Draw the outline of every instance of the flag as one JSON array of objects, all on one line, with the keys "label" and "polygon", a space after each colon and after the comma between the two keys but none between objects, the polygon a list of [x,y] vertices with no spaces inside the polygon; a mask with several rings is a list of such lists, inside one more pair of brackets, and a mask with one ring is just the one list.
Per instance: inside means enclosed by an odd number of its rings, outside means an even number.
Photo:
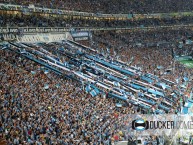
[{"label": "flag", "polygon": [[44,70],[44,74],[48,74],[50,72],[48,70]]},{"label": "flag", "polygon": [[162,66],[157,66],[157,69],[162,69],[164,67]]},{"label": "flag", "polygon": [[60,84],[56,84],[56,88],[59,88],[60,86]]},{"label": "flag", "polygon": [[86,86],[85,89],[85,90],[88,94],[91,90],[90,84]]},{"label": "flag", "polygon": [[114,55],[116,55],[116,51],[114,51]]},{"label": "flag", "polygon": [[110,52],[109,48],[106,48],[107,52],[109,53]]},{"label": "flag", "polygon": [[35,75],[37,73],[35,71],[31,71],[31,74]]},{"label": "flag", "polygon": [[94,91],[96,90],[92,90],[91,92],[90,90],[90,94],[93,96],[91,97],[94,97],[98,94]]},{"label": "flag", "polygon": [[118,103],[116,103],[116,107],[122,107],[122,104]]},{"label": "flag", "polygon": [[165,90],[166,88],[166,84],[164,83],[160,83],[161,87]]},{"label": "flag", "polygon": [[45,84],[44,87],[44,89],[47,89],[45,90],[49,89],[49,85],[47,84]]},{"label": "flag", "polygon": [[178,48],[182,48],[183,46],[183,44],[179,44]]},{"label": "flag", "polygon": [[186,77],[183,78],[185,82],[186,81],[190,80]]},{"label": "flag", "polygon": [[133,56],[132,56],[129,62],[129,64],[131,64],[134,58]]},{"label": "flag", "polygon": [[179,79],[177,77],[176,82],[177,83],[179,83]]},{"label": "flag", "polygon": [[187,41],[186,39],[186,44],[192,44],[192,42],[189,38]]},{"label": "flag", "polygon": [[120,86],[119,82],[114,82],[114,86],[119,87],[120,87]]}]

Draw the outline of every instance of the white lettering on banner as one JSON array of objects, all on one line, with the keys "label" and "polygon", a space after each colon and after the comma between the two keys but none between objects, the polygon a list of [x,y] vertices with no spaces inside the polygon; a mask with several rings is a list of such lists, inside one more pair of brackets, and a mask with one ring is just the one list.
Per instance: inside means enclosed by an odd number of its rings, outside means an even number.
[{"label": "white lettering on banner", "polygon": [[[55,28],[51,27],[47,28],[41,27],[30,27],[32,28],[28,27],[30,28],[25,27],[21,28],[23,27],[13,28],[7,28],[3,27],[5,28],[0,28],[0,33],[15,33],[22,32],[22,34],[25,33],[36,33],[40,32],[38,33],[45,32],[67,32],[71,31],[71,28],[65,28],[57,27]],[[79,32],[77,32],[71,33],[72,37],[89,37],[89,33],[88,31],[90,30],[86,29],[80,29]]]},{"label": "white lettering on banner", "polygon": [[36,29],[34,28],[30,29],[26,29],[27,32],[36,32]]},{"label": "white lettering on banner", "polygon": [[73,39],[76,41],[85,40],[88,40],[88,37],[78,37]]},{"label": "white lettering on banner", "polygon": [[6,29],[0,29],[0,33],[5,33],[6,31]]},{"label": "white lettering on banner", "polygon": [[4,34],[2,35],[5,41],[6,40],[12,40],[16,39],[16,35],[12,34]]},{"label": "white lettering on banner", "polygon": [[47,33],[44,33],[40,34],[32,34],[24,35],[18,38],[20,39],[17,39],[21,42],[33,42],[31,43],[40,42],[52,42],[59,41],[67,39],[66,34],[53,34]]},{"label": "white lettering on banner", "polygon": [[72,37],[86,37],[87,36],[88,38],[89,34],[88,32],[74,32],[76,33],[72,33]]},{"label": "white lettering on banner", "polygon": [[10,32],[18,32],[18,29],[10,29]]},{"label": "white lettering on banner", "polygon": [[28,32],[28,29],[25,29],[22,31],[27,32]]},{"label": "white lettering on banner", "polygon": [[62,28],[57,30],[59,31],[57,32],[64,32],[64,29]]},{"label": "white lettering on banner", "polygon": [[9,29],[3,28],[4,29],[0,29],[0,32],[3,33],[16,32],[18,32],[18,29],[14,28]]}]

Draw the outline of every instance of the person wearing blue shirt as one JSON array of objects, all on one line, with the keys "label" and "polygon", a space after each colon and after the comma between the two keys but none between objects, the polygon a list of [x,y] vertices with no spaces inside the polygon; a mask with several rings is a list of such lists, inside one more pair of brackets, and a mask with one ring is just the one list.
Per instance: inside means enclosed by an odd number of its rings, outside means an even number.
[{"label": "person wearing blue shirt", "polygon": [[147,143],[147,139],[145,139],[144,144],[145,145],[147,145],[148,141]]},{"label": "person wearing blue shirt", "polygon": [[190,135],[189,138],[189,144],[191,144],[193,139],[192,138],[193,135]]}]

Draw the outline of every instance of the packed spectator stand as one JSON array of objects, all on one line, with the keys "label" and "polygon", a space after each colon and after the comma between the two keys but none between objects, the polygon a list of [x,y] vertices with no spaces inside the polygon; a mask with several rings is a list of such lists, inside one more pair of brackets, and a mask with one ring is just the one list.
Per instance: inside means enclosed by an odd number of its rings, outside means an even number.
[{"label": "packed spectator stand", "polygon": [[[43,43],[4,42],[0,43],[0,80],[2,80],[0,86],[1,103],[0,128],[0,136],[9,144],[62,144],[66,145],[83,144],[91,144],[95,145],[102,144],[107,145],[127,140],[130,135],[126,127],[125,122],[127,114],[185,114],[189,113],[188,108],[192,107],[193,101],[193,73],[192,68],[188,68],[176,61],[175,58],[179,56],[188,55],[191,60],[193,56],[192,41],[192,28],[182,28],[177,30],[169,29],[149,31],[103,31],[93,32],[92,38],[88,41],[77,42],[69,40],[64,40],[59,42]],[[140,13],[190,11],[192,3],[191,1],[159,1],[104,1],[99,2],[93,1],[50,1],[48,2],[35,0],[31,1],[4,1],[3,2],[26,5],[32,4],[41,5],[52,8],[61,8],[67,10],[77,10],[98,13]],[[150,26],[192,24],[192,16],[182,17],[175,17],[167,19],[117,20],[98,20],[52,18],[34,15],[0,15],[0,25],[3,27],[26,27],[30,26],[35,27],[104,27],[139,27]],[[157,144],[161,138],[152,135],[147,141]],[[159,2],[164,3],[160,8]]]},{"label": "packed spectator stand", "polygon": [[[94,50],[71,41],[63,41],[62,43],[40,44],[28,44],[10,43],[9,46],[5,46],[1,52],[2,66],[2,72],[10,74],[10,76],[2,76],[3,83],[1,92],[4,96],[2,101],[3,113],[2,118],[3,124],[2,129],[6,131],[6,137],[9,142],[17,142],[39,143],[47,142],[47,144],[56,143],[61,143],[73,144],[79,142],[95,143],[99,142],[105,144],[120,140],[126,140],[127,137],[122,130],[124,125],[122,119],[124,119],[123,115],[129,113],[180,113],[187,102],[192,103],[192,100],[185,96],[180,99],[180,93],[174,84],[176,83],[164,78],[147,72],[149,71],[142,72],[139,67],[133,66],[129,66],[125,63],[108,56],[98,53]],[[24,129],[20,128],[16,129],[10,128],[8,116],[12,118],[13,122],[16,126],[23,126],[26,122]],[[14,105],[12,115],[7,115],[8,111],[6,108]],[[30,120],[36,119],[43,123],[42,125],[35,123],[27,123]],[[63,127],[72,129],[72,132],[62,130]],[[61,124],[69,121],[69,127]],[[83,124],[80,130],[79,123],[80,119]],[[88,118],[92,120],[98,124],[92,124],[92,121],[88,121]],[[40,129],[33,130],[34,125]],[[6,85],[8,79],[11,85]],[[101,132],[104,132],[105,135],[101,137]],[[183,85],[183,76],[180,81]],[[41,117],[41,115],[47,116],[47,118]],[[79,118],[84,116],[86,120]],[[17,138],[11,140],[12,136]],[[94,108],[90,108],[92,103]],[[24,120],[24,124],[19,120]],[[96,129],[92,127],[93,125],[97,127]],[[25,120],[26,115],[29,117]],[[70,103],[75,105],[67,105]],[[103,113],[104,117],[100,117]],[[188,75],[192,74],[189,71]],[[175,90],[175,93],[170,92]],[[49,123],[53,124],[50,127]],[[112,127],[108,126],[111,123]],[[189,85],[186,86],[191,89]],[[26,102],[24,106],[23,101]],[[97,110],[95,107],[99,107]],[[119,138],[116,138],[117,134]],[[18,79],[18,81],[13,80]],[[99,121],[94,121],[96,119]]]},{"label": "packed spectator stand", "polygon": [[67,10],[72,10],[89,12],[100,13],[107,13],[111,14],[118,13],[131,13],[129,12],[138,13],[166,13],[170,12],[187,11],[191,11],[193,6],[193,1],[191,0],[186,1],[182,0],[172,0],[174,1],[168,0],[170,1],[162,0],[157,1],[147,0],[131,0],[133,1],[121,0],[118,1],[114,0],[109,0],[105,1],[101,0],[72,0],[66,0],[64,1],[60,0],[56,0],[52,1],[52,0],[47,1],[35,0],[27,0],[29,1],[23,0],[1,0],[0,2],[12,4],[18,4],[27,6],[31,4],[38,6],[52,8],[59,8]]},{"label": "packed spectator stand", "polygon": [[102,27],[106,28],[113,27],[118,27],[116,28],[125,27],[139,27],[158,26],[162,26],[183,25],[187,25],[192,24],[193,16],[179,17],[165,18],[161,19],[157,18],[141,19],[135,19],[135,18],[127,20],[110,20],[106,19],[102,20],[89,19],[85,19],[78,17],[79,18],[67,17],[68,18],[60,17],[47,17],[35,14],[27,15],[23,14],[19,15],[5,14],[1,14],[0,17],[0,25],[3,27],[54,27]]}]

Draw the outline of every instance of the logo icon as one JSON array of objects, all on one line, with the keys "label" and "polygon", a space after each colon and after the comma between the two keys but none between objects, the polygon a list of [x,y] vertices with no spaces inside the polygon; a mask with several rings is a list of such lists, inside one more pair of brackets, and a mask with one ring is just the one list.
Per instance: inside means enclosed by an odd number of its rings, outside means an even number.
[{"label": "logo icon", "polygon": [[139,131],[143,131],[149,129],[149,122],[144,120],[145,119],[140,118],[140,119],[133,120],[132,123],[132,129]]}]

